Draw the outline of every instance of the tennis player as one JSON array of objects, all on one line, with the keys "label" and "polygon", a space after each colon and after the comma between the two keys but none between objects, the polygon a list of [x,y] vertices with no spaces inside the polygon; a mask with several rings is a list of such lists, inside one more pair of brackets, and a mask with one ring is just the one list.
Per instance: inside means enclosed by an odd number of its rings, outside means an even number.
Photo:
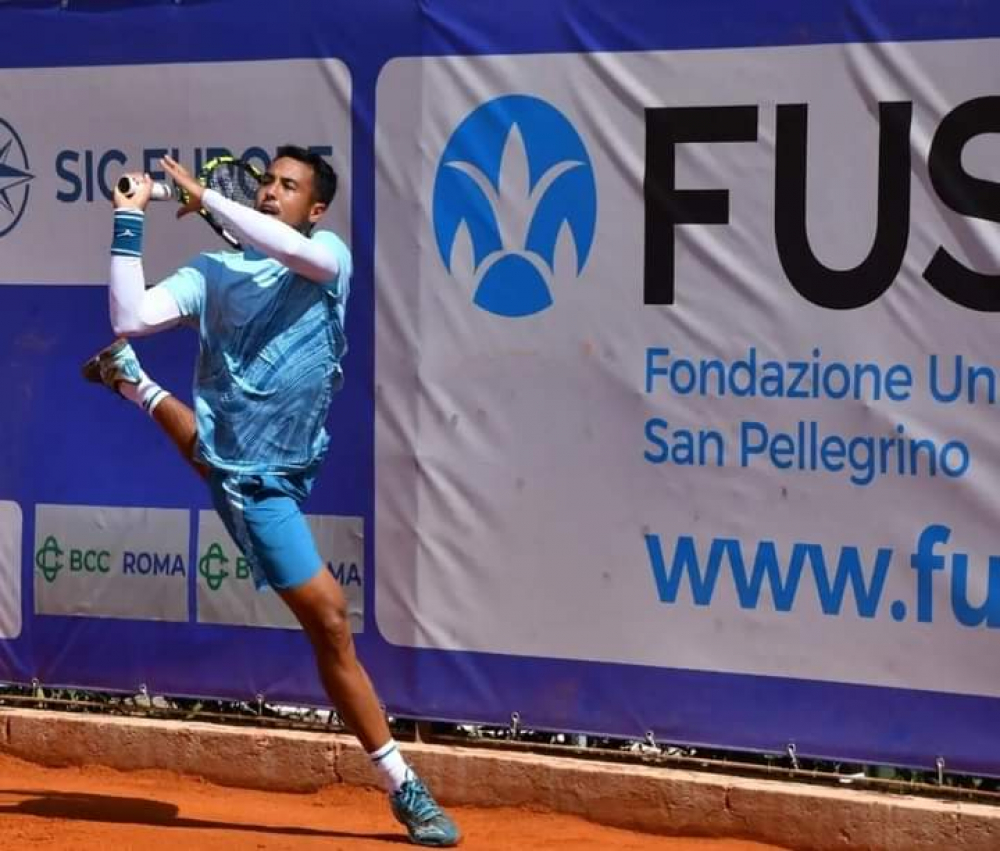
[{"label": "tennis player", "polygon": [[[416,845],[446,847],[460,842],[457,828],[404,759],[390,733],[371,681],[356,656],[343,591],[320,557],[300,506],[309,492],[330,440],[324,426],[331,398],[343,381],[341,359],[346,349],[344,325],[352,265],[349,249],[333,232],[314,229],[336,193],[337,175],[321,157],[297,146],[279,148],[257,191],[255,208],[246,207],[203,187],[186,169],[167,156],[161,167],[191,197],[178,216],[204,208],[241,241],[243,252],[202,253],[147,291],[142,262],[144,215],[153,184],[148,175],[136,175],[137,189],[129,198],[116,189],[109,292],[110,318],[118,340],[85,363],[83,376],[106,386],[146,410],[206,479],[218,514],[253,570],[257,586],[271,585],[299,620],[313,647],[320,675],[329,698],[368,753],[389,795],[392,811]],[[171,395],[144,372],[126,337],[147,335],[181,323],[197,326],[201,338],[194,385],[194,411]]]}]

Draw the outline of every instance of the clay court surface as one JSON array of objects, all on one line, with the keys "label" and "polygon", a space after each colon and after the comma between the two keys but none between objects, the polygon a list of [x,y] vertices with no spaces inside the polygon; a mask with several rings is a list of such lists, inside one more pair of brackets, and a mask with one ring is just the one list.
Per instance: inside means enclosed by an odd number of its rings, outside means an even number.
[{"label": "clay court surface", "polygon": [[[98,767],[51,769],[5,757],[0,757],[0,849],[114,849],[143,851],[203,849],[227,851],[234,849],[341,849],[361,851],[411,847],[389,813],[382,793],[346,786],[329,788],[314,794],[271,793],[219,787],[200,780],[160,771],[125,773]],[[465,832],[464,850],[524,851],[610,849],[617,851],[767,851],[778,846],[735,840],[665,838],[604,827],[573,817],[511,809],[456,808],[454,812]]]}]

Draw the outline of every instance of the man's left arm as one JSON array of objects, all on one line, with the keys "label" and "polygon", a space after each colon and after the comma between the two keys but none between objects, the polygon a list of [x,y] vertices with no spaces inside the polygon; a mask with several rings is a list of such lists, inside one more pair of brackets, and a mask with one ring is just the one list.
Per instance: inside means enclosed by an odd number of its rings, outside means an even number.
[{"label": "man's left arm", "polygon": [[338,261],[338,256],[319,240],[313,240],[281,221],[235,202],[212,190],[205,188],[182,166],[167,155],[160,163],[176,184],[189,194],[189,202],[177,212],[178,218],[203,207],[239,239],[242,244],[249,245],[280,262],[293,271],[309,280],[323,284],[337,281],[344,271]]},{"label": "man's left arm", "polygon": [[323,241],[311,239],[283,222],[226,198],[213,190],[205,190],[201,199],[201,205],[216,217],[244,244],[248,244],[302,276],[317,283],[326,283],[337,280],[341,269],[336,255]]}]

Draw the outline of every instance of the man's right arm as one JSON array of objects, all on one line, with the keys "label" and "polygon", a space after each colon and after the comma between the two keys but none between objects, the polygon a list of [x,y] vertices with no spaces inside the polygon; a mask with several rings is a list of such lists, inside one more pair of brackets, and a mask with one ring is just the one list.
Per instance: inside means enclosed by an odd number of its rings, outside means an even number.
[{"label": "man's right arm", "polygon": [[174,326],[182,316],[178,303],[167,287],[157,287],[147,290],[142,263],[142,239],[145,219],[143,205],[127,203],[116,189],[115,195],[114,232],[112,243],[109,283],[109,316],[114,333],[118,336],[141,336]]}]

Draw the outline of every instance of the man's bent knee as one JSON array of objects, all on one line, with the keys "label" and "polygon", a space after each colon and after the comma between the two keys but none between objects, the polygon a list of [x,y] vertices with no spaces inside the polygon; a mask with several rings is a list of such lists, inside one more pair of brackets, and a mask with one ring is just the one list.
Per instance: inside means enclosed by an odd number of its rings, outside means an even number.
[{"label": "man's bent knee", "polygon": [[349,650],[352,646],[353,640],[349,622],[346,611],[329,611],[322,613],[310,633],[310,637],[316,647],[329,652],[343,652]]},{"label": "man's bent knee", "polygon": [[298,619],[314,645],[332,650],[338,650],[350,647],[352,639],[346,599],[338,583],[326,570],[320,570],[315,576],[301,586],[279,592]]}]

